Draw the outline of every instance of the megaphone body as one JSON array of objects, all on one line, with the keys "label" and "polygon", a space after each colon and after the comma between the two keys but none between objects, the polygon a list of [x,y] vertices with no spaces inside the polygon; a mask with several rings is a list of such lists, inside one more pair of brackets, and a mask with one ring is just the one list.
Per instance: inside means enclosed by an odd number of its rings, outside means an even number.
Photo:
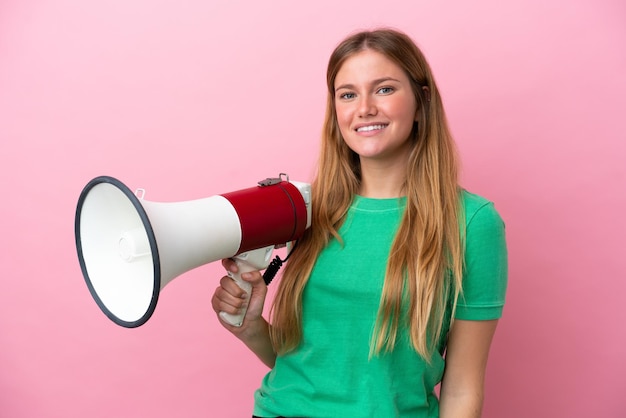
[{"label": "megaphone body", "polygon": [[[239,267],[239,273],[231,276],[250,296],[250,284],[240,279],[240,273],[267,268],[274,247],[296,241],[311,224],[310,185],[306,183],[292,182],[282,173],[278,178],[267,178],[255,187],[195,200],[169,203],[148,201],[143,198],[145,192],[141,189],[134,193],[117,179],[107,176],[95,177],[84,188],[79,198],[75,222],[76,247],[83,275],[90,291],[101,310],[113,321],[119,325],[130,328],[142,325],[152,316],[161,290],[173,279],[194,268],[225,258],[235,258]],[[238,315],[220,314],[224,320],[236,326],[241,326],[245,312]]]}]

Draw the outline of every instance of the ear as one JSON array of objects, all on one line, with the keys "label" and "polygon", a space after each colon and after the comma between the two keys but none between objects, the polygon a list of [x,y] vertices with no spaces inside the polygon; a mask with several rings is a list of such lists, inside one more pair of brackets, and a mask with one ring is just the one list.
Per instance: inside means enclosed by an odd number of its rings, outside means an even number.
[{"label": "ear", "polygon": [[430,90],[427,86],[423,86],[422,89],[422,90],[427,101],[428,102],[432,101],[431,100]]}]

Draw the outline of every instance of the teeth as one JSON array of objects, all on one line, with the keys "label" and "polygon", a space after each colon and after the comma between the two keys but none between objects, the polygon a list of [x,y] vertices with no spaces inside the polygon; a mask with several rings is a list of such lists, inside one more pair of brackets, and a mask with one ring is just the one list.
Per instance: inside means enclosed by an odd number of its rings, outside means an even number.
[{"label": "teeth", "polygon": [[366,132],[376,130],[380,130],[385,128],[387,126],[385,125],[379,124],[381,125],[373,125],[361,127],[357,129],[357,132]]}]

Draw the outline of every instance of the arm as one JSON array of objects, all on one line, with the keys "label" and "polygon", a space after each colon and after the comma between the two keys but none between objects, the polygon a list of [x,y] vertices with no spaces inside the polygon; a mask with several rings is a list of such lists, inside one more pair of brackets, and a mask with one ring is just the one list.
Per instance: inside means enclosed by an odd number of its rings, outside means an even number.
[{"label": "arm", "polygon": [[[266,365],[271,368],[275,365],[276,354],[269,338],[269,324],[262,316],[264,304],[267,292],[267,288],[259,271],[241,274],[242,279],[251,283],[252,287],[249,304],[243,324],[239,327],[233,326],[226,322],[219,316],[220,311],[236,315],[245,303],[244,292],[229,276],[224,276],[220,281],[220,286],[216,289],[212,298],[212,306],[221,324],[241,341]],[[228,271],[237,272],[237,265],[231,260],[226,259],[221,262]]]},{"label": "arm", "polygon": [[484,392],[484,380],[490,345],[497,326],[497,320],[479,321],[455,320],[450,331],[446,353],[446,366],[441,386],[440,401],[440,418],[480,418],[482,409]]}]

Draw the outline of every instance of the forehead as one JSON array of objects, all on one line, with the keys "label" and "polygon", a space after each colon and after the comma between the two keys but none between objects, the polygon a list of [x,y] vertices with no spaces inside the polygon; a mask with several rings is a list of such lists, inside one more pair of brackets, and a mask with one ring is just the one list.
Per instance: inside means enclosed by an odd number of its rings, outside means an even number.
[{"label": "forehead", "polygon": [[367,49],[354,54],[346,59],[340,67],[335,79],[335,88],[344,84],[366,84],[373,81],[390,77],[404,82],[408,82],[408,78],[403,69],[390,59],[383,54],[373,50]]}]

